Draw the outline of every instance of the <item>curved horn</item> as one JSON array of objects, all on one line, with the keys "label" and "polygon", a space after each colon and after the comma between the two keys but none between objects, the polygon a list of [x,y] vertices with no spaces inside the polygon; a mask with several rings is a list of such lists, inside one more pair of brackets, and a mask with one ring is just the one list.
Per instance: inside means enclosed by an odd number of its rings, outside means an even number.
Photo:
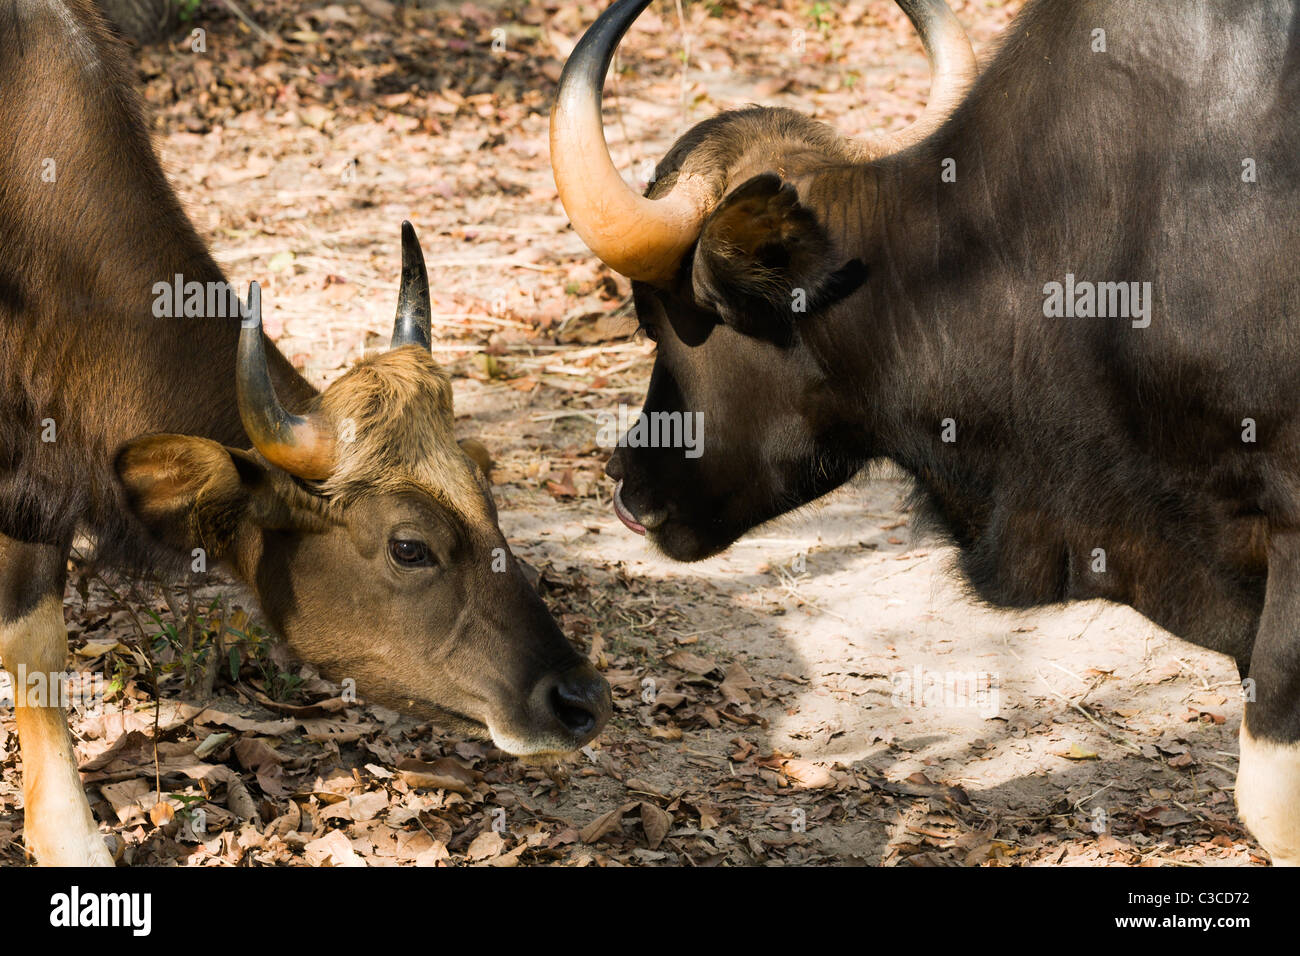
[{"label": "curved horn", "polygon": [[398,304],[390,348],[395,348],[406,345],[418,345],[429,351],[431,347],[431,305],[428,278],[422,250],[414,229],[409,221],[403,221],[401,226],[402,242],[402,269]]},{"label": "curved horn", "polygon": [[884,137],[877,149],[882,146],[889,153],[900,151],[924,139],[939,128],[964,97],[977,75],[977,62],[966,32],[944,0],[896,0],[897,4],[912,22],[918,33],[930,64],[932,78],[927,104],[920,117],[908,128]]},{"label": "curved horn", "polygon": [[243,427],[257,451],[273,464],[294,475],[307,479],[319,480],[329,477],[335,460],[335,438],[333,429],[319,412],[304,418],[288,412],[277,400],[268,367],[262,329],[259,284],[253,281],[250,286],[247,308],[242,319],[237,356],[237,403]]},{"label": "curved horn", "polygon": [[552,165],[559,196],[573,227],[591,250],[611,268],[631,278],[652,282],[668,280],[697,236],[713,197],[708,183],[681,177],[668,195],[652,201],[637,194],[623,180],[611,158],[604,134],[601,110],[603,84],[619,40],[651,0],[619,0],[607,9],[584,34],[565,63],[551,116],[550,147]]}]

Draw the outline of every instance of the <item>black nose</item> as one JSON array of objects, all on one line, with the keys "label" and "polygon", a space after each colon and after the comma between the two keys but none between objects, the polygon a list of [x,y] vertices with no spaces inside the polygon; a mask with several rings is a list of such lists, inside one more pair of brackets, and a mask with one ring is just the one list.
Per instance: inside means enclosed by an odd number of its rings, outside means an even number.
[{"label": "black nose", "polygon": [[546,703],[552,715],[576,742],[574,746],[580,746],[595,736],[608,720],[612,709],[609,685],[590,665],[583,664],[573,668],[555,677],[546,694]]},{"label": "black nose", "polygon": [[621,480],[624,476],[624,470],[622,461],[618,452],[615,452],[607,462],[605,469],[605,474],[610,478],[616,481]]}]

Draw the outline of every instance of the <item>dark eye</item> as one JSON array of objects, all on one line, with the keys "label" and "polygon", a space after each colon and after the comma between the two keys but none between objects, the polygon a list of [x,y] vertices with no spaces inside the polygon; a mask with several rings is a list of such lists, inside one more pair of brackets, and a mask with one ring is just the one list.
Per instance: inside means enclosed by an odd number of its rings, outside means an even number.
[{"label": "dark eye", "polygon": [[389,545],[390,553],[395,562],[400,566],[409,567],[428,566],[435,563],[428,546],[422,541],[410,539],[392,539]]},{"label": "dark eye", "polygon": [[655,329],[651,326],[642,324],[639,328],[638,331],[642,333],[647,339],[653,343],[657,343],[658,339],[658,335]]}]

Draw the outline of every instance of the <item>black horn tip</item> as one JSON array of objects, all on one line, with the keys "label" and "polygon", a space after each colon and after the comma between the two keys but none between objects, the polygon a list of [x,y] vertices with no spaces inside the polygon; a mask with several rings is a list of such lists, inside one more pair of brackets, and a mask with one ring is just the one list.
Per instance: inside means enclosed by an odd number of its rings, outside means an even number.
[{"label": "black horn tip", "polygon": [[424,272],[425,266],[423,251],[414,228],[409,220],[403,220],[401,230],[403,273],[404,282],[406,270],[416,268]]},{"label": "black horn tip", "polygon": [[408,220],[404,220],[401,227],[402,241],[402,267],[399,299],[391,344],[391,349],[407,345],[418,345],[425,349],[431,349],[431,304],[427,272],[422,249],[413,226]]},{"label": "black horn tip", "polygon": [[261,303],[260,286],[258,282],[252,281],[249,288],[247,302],[241,318],[241,327],[251,329],[260,328],[262,323],[261,314]]}]

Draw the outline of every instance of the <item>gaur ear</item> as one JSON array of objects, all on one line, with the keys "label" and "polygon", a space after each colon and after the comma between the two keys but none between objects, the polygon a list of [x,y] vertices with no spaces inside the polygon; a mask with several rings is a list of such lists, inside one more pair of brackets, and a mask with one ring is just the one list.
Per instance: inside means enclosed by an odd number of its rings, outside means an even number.
[{"label": "gaur ear", "polygon": [[493,461],[486,447],[475,439],[463,439],[458,442],[461,449],[477,466],[486,478],[490,479]]},{"label": "gaur ear", "polygon": [[241,523],[247,521],[264,528],[324,530],[325,520],[294,504],[293,499],[304,492],[277,488],[277,478],[269,467],[248,453],[207,439],[185,435],[159,434],[140,437],[126,444],[116,457],[115,469],[124,487],[128,506],[154,536],[167,545],[186,550],[202,547],[214,561],[226,555]]},{"label": "gaur ear", "polygon": [[705,221],[694,260],[692,282],[697,303],[716,312],[723,322],[743,333],[788,345],[796,322],[799,315],[832,305],[855,291],[866,278],[866,266],[857,258],[834,268],[835,245],[813,213],[800,204],[795,187],[769,172],[753,177],[726,196]]}]

